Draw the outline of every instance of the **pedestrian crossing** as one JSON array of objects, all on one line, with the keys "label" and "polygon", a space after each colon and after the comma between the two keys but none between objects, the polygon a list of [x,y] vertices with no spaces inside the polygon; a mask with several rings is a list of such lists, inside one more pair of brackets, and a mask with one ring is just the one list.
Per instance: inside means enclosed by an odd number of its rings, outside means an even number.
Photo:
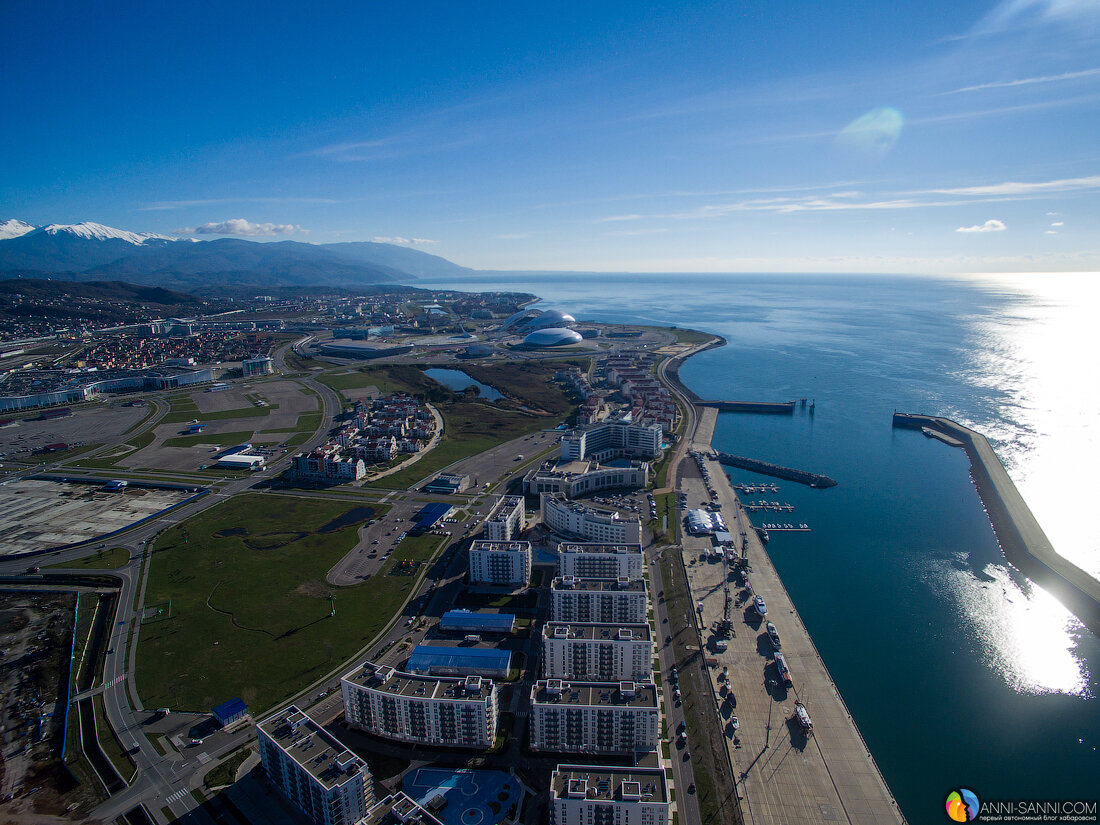
[{"label": "pedestrian crossing", "polygon": [[121,674],[103,685],[105,689],[114,687],[121,683],[125,680],[125,674]]},{"label": "pedestrian crossing", "polygon": [[175,803],[184,797],[188,795],[189,791],[185,788],[174,793],[165,800],[170,804]]}]

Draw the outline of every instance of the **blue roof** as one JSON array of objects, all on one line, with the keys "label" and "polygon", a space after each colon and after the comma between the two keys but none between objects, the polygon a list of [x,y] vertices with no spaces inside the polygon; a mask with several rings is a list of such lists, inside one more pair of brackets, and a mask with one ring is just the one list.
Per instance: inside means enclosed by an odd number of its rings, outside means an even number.
[{"label": "blue roof", "polygon": [[407,666],[408,672],[422,674],[430,673],[433,668],[474,669],[493,669],[505,672],[510,667],[511,651],[486,648],[447,647],[421,644],[414,648]]},{"label": "blue roof", "polygon": [[444,517],[451,511],[452,507],[449,503],[441,502],[427,504],[416,514],[415,518],[417,526],[426,528],[432,526],[439,520]]},{"label": "blue roof", "polygon": [[221,704],[213,709],[213,715],[220,720],[228,720],[239,716],[247,712],[247,706],[242,699],[236,697]]},{"label": "blue roof", "polygon": [[516,617],[512,614],[502,613],[485,613],[459,609],[446,611],[441,618],[441,625],[454,627],[474,629],[485,627],[499,628],[500,632],[510,632],[514,625]]}]

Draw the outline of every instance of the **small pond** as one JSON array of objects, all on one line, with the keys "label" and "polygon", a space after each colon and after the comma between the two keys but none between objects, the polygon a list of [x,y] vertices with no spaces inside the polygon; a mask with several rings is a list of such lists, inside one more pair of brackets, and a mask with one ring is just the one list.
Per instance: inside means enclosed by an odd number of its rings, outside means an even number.
[{"label": "small pond", "polygon": [[427,376],[455,391],[461,391],[471,386],[479,388],[481,398],[490,401],[494,401],[503,397],[499,391],[492,387],[477,381],[461,370],[438,368],[432,368],[423,371]]}]

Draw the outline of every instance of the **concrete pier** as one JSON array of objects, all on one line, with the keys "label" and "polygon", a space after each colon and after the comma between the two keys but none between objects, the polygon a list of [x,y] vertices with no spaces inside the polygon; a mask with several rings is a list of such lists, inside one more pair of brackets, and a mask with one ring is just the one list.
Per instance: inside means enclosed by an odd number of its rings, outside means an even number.
[{"label": "concrete pier", "polygon": [[[774,568],[718,462],[706,461],[727,524],[736,540],[744,531],[750,565],[749,579],[755,593],[765,597],[769,619],[776,625],[794,682],[792,690],[782,687],[771,644],[749,601],[730,613],[736,635],[729,639],[727,650],[719,653],[712,643],[710,627],[725,616],[723,584],[726,574],[723,563],[698,561],[702,550],[711,544],[709,537],[684,536],[682,554],[694,600],[703,607],[696,615],[707,655],[718,660],[711,672],[715,723],[726,730],[726,740],[738,780],[736,788],[746,823],[754,825],[804,825],[827,822],[875,825],[905,821]],[[690,508],[710,499],[693,461],[688,459],[681,467],[680,489],[687,493]],[[794,717],[794,701],[803,701],[813,721],[814,735],[806,737]],[[725,701],[718,679],[726,666],[735,704]],[[709,437],[700,429],[695,440],[695,449],[709,452]],[[737,715],[740,726],[735,734],[729,726],[730,715]],[[736,596],[740,589],[731,583],[731,592]]]},{"label": "concrete pier", "polygon": [[979,433],[946,418],[921,415],[894,413],[892,426],[915,429],[928,428],[958,440],[971,461],[971,474],[1005,557],[1014,566],[1057,598],[1095,633],[1100,633],[1100,582],[1057,553],[986,438]]}]

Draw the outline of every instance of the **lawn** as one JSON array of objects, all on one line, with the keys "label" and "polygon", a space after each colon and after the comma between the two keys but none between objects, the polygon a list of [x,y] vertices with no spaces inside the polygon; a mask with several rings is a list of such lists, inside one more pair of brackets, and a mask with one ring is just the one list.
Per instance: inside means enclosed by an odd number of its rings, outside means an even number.
[{"label": "lawn", "polygon": [[172,601],[172,618],[142,625],[138,649],[136,678],[143,703],[148,707],[167,706],[202,712],[233,696],[240,696],[258,715],[345,662],[386,627],[408,596],[416,577],[388,575],[390,567],[407,552],[411,558],[428,552],[414,544],[394,556],[373,580],[343,589],[326,584],[325,574],[355,544],[358,524],[370,517],[372,508],[354,504],[271,494],[238,496],[162,533],[153,547],[145,603]]},{"label": "lawn", "polygon": [[252,439],[255,431],[249,430],[217,434],[202,434],[169,438],[164,441],[164,446],[173,447],[191,447],[203,444],[209,444],[229,446],[245,443]]},{"label": "lawn", "polygon": [[201,421],[224,420],[229,420],[241,418],[264,417],[270,415],[271,411],[278,408],[279,404],[272,404],[262,407],[254,406],[213,412],[199,413],[196,408],[190,408],[179,411],[174,403],[172,410],[159,423],[183,423],[196,419]]},{"label": "lawn", "polygon": [[565,416],[573,410],[563,390],[553,382],[553,374],[569,365],[579,366],[583,369],[588,367],[584,360],[549,364],[532,361],[494,365],[463,365],[463,371],[479,382],[489,385],[533,408],[542,410],[554,416]]},{"label": "lawn", "polygon": [[299,415],[294,426],[289,428],[284,428],[266,429],[262,431],[266,433],[303,432],[313,433],[320,426],[323,415],[319,412],[306,412]]}]

